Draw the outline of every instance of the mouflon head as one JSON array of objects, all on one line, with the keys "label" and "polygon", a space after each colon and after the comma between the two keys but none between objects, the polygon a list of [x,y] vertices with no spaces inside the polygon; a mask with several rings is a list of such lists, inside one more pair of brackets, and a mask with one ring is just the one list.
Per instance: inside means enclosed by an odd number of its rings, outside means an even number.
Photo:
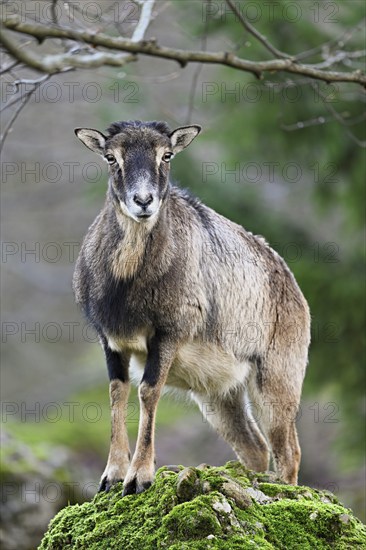
[{"label": "mouflon head", "polygon": [[138,222],[143,222],[156,218],[162,205],[168,194],[170,162],[174,156],[188,146],[201,130],[201,126],[193,125],[180,127],[172,131],[165,122],[151,122],[130,121],[126,122],[114,122],[107,130],[107,136],[95,129],[83,128],[74,129],[77,137],[92,151],[102,156],[109,165],[110,173],[110,190],[115,206],[125,215]]}]

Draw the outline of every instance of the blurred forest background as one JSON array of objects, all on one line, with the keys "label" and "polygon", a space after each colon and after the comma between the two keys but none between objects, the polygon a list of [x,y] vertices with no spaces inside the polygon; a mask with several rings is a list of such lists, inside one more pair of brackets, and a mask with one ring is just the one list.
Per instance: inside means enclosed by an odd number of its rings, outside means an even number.
[{"label": "blurred forest background", "polygon": [[[172,128],[189,122],[201,124],[204,130],[191,147],[172,161],[172,180],[189,189],[211,207],[254,233],[259,233],[286,259],[309,303],[312,314],[312,342],[298,425],[303,456],[299,483],[330,490],[365,521],[365,401],[364,397],[365,333],[364,245],[365,165],[365,91],[358,83],[331,84],[279,73],[259,81],[251,74],[213,65],[190,65],[181,69],[176,62],[141,56],[138,61],[121,68],[104,67],[55,75],[37,89],[6,139],[2,157],[1,200],[2,236],[2,499],[2,541],[5,548],[32,548],[37,544],[50,518],[64,503],[86,500],[94,494],[107,457],[109,442],[109,411],[107,374],[101,349],[75,306],[71,286],[74,263],[84,234],[103,204],[107,181],[107,166],[78,142],[73,127],[93,127],[104,130],[112,121],[134,119],[167,121]],[[292,55],[326,44],[335,50],[340,42],[350,50],[365,49],[364,3],[358,0],[327,2],[280,2],[269,12],[269,2],[238,2],[250,20],[277,48]],[[158,15],[149,26],[148,37],[156,36],[162,44],[184,49],[235,50],[238,55],[255,60],[266,58],[264,49],[223,6],[224,2],[189,1],[157,2]],[[218,466],[235,455],[212,431],[193,405],[167,396],[161,400],[157,432],[157,465],[210,463]],[[139,421],[136,391],[131,397],[127,416],[132,449]],[[11,101],[14,91],[6,74],[1,85],[3,102]],[[359,60],[347,62],[361,68]]]}]

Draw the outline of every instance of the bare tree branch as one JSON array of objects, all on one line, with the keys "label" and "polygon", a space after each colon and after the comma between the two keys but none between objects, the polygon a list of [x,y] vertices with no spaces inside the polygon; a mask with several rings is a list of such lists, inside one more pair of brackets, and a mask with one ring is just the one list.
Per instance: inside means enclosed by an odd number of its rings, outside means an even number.
[{"label": "bare tree branch", "polygon": [[127,57],[120,54],[97,51],[86,55],[70,55],[69,53],[41,56],[28,52],[20,52],[18,43],[10,38],[5,32],[1,32],[1,41],[11,56],[19,61],[39,71],[52,74],[69,67],[88,68],[106,65],[121,66],[136,59],[136,53],[176,61],[183,67],[191,62],[223,65],[254,74],[259,78],[263,77],[263,72],[284,72],[306,76],[327,82],[352,82],[366,86],[366,74],[360,70],[339,72],[322,70],[311,64],[300,64],[290,59],[276,59],[260,62],[256,62],[240,58],[229,52],[212,52],[183,50],[159,46],[155,40],[134,42],[133,40],[120,37],[112,37],[105,34],[73,29],[64,27],[49,27],[45,25],[22,22],[18,16],[12,16],[3,22],[4,27],[36,38],[40,41],[50,38],[67,38],[86,44],[124,52],[128,52],[132,55]]},{"label": "bare tree branch", "polygon": [[146,31],[149,25],[151,20],[154,3],[155,0],[146,0],[142,5],[142,9],[140,19],[137,25],[134,30],[131,40],[134,42],[140,42],[144,37]]},{"label": "bare tree branch", "polygon": [[47,55],[43,58],[40,56],[25,50],[21,50],[18,46],[17,42],[11,39],[7,34],[0,30],[0,41],[5,47],[10,55],[31,68],[44,73],[53,74],[72,68],[94,68],[106,65],[121,67],[128,63],[137,59],[135,55],[118,54],[98,51],[85,54],[76,54],[68,52],[60,54]]}]

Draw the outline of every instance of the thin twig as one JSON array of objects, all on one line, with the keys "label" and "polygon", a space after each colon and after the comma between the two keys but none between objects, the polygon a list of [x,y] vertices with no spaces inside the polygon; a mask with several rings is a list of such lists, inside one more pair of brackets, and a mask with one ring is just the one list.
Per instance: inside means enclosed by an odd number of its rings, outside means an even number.
[{"label": "thin twig", "polygon": [[0,142],[0,153],[1,153],[7,137],[20,113],[29,101],[31,97],[36,90],[41,84],[40,82],[32,91],[28,92],[26,97],[24,101],[19,104],[9,122],[1,137]]},{"label": "thin twig", "polygon": [[366,112],[365,112],[360,115],[358,115],[352,118],[346,119],[344,117],[344,125],[349,126],[353,126],[362,122],[366,120]]},{"label": "thin twig", "polygon": [[152,76],[139,74],[131,72],[129,72],[129,77],[137,82],[142,82],[158,84],[164,83],[179,78],[181,74],[180,71],[172,71],[166,74],[156,75]]},{"label": "thin twig", "polygon": [[[71,16],[70,5],[73,9],[72,13],[72,17],[74,17],[74,15],[75,11],[78,15],[82,15],[83,12],[80,6],[77,4],[68,1],[63,3],[66,11],[69,15],[69,19]],[[77,23],[80,29],[81,28],[88,29],[88,27],[82,19],[83,18],[78,18]]]},{"label": "thin twig", "polygon": [[47,80],[48,78],[49,80],[50,75],[45,75],[37,79],[21,79],[15,80],[12,84],[16,89],[17,90],[19,86],[23,84],[26,85],[34,85],[41,84]]},{"label": "thin twig", "polygon": [[[328,115],[327,117],[323,116],[319,116],[303,121],[299,121],[293,124],[289,124],[281,123],[280,128],[290,132],[300,130],[309,127],[318,125],[322,125],[325,123],[334,122],[338,122],[333,115]],[[356,117],[351,118],[347,120],[343,118],[344,126],[353,126],[362,122],[366,119],[366,112]]]},{"label": "thin twig", "polygon": [[294,59],[293,57],[279,50],[272,45],[265,36],[255,29],[238,9],[232,0],[226,0],[226,2],[229,6],[233,12],[238,18],[240,22],[248,32],[254,36],[264,47],[274,55],[281,59]]},{"label": "thin twig", "polygon": [[22,96],[21,95],[4,104],[3,107],[0,108],[0,114],[17,103],[22,100]]},{"label": "thin twig", "polygon": [[362,58],[366,56],[366,50],[362,50],[358,51],[337,51],[334,55],[329,57],[324,61],[313,65],[313,67],[320,69],[327,68],[346,59],[357,59]]},{"label": "thin twig", "polygon": [[319,53],[326,47],[330,48],[335,45],[342,46],[343,47],[350,39],[355,32],[363,28],[365,22],[365,18],[363,20],[357,23],[357,24],[343,32],[338,38],[330,40],[316,47],[306,51],[296,54],[295,59],[299,61],[316,54]]},{"label": "thin twig", "polygon": [[15,62],[11,63],[3,69],[0,70],[0,75],[2,75],[15,68],[20,63],[17,61],[13,61]]},{"label": "thin twig", "polygon": [[357,145],[361,147],[366,148],[366,141],[359,140],[347,127],[349,126],[344,119],[328,101],[326,96],[320,91],[318,85],[317,87],[313,81],[311,85],[313,89],[322,100],[325,107],[328,111],[333,117],[338,122],[344,127],[347,134]]},{"label": "thin twig", "polygon": [[52,0],[51,9],[52,19],[54,24],[57,25],[58,23],[57,6],[58,0]]},{"label": "thin twig", "polygon": [[[51,75],[45,75],[38,79],[34,80],[28,79],[22,79],[14,80],[11,84],[15,89],[15,94],[19,88],[21,84],[27,85],[31,85],[35,86],[33,90],[28,90],[27,94],[28,93],[33,94],[38,84],[42,84],[49,79]],[[0,108],[0,114],[14,105],[24,99],[21,94],[19,96],[8,102],[4,104],[4,106]]]},{"label": "thin twig", "polygon": [[[202,70],[203,66],[201,62],[197,67],[194,72],[189,96],[188,109],[186,121],[186,124],[190,124],[194,106],[195,97],[198,81],[199,76]],[[208,20],[206,17],[204,31],[201,40],[201,45],[202,51],[206,51],[207,49]],[[209,0],[210,4],[211,0]]]},{"label": "thin twig", "polygon": [[299,121],[295,123],[291,124],[287,124],[283,123],[280,124],[280,128],[288,132],[291,132],[304,129],[304,128],[321,125],[328,122],[335,122],[334,117],[329,116],[327,118],[323,116],[319,116],[303,121]]}]

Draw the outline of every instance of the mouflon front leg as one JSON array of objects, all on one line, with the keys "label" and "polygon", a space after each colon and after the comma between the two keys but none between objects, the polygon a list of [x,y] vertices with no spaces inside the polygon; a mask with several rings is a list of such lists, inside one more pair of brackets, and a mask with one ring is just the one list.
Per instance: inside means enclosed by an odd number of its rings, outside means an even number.
[{"label": "mouflon front leg", "polygon": [[130,455],[128,437],[126,423],[127,405],[130,387],[128,375],[129,355],[123,352],[117,352],[110,349],[107,343],[103,341],[103,345],[105,354],[110,382],[109,388],[111,412],[111,438],[109,454],[107,464],[101,479],[99,491],[109,491],[112,485],[124,479],[128,469],[130,461]]},{"label": "mouflon front leg", "polygon": [[177,344],[170,341],[160,335],[156,334],[152,339],[148,348],[148,356],[143,376],[138,390],[140,407],[140,417],[137,443],[135,452],[124,482],[123,496],[136,493],[141,493],[151,485],[154,477],[155,469],[154,460],[155,456],[154,445],[155,420],[158,402],[170,368],[177,350]]}]

